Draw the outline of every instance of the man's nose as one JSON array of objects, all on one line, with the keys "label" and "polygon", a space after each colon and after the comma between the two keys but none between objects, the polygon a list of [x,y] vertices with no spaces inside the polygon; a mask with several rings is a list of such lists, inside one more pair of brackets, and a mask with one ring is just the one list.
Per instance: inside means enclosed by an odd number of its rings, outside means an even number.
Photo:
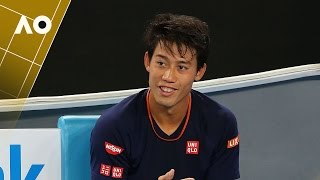
[{"label": "man's nose", "polygon": [[164,73],[162,77],[163,80],[169,82],[175,82],[176,80],[176,74],[174,70],[175,69],[169,68],[164,72]]}]

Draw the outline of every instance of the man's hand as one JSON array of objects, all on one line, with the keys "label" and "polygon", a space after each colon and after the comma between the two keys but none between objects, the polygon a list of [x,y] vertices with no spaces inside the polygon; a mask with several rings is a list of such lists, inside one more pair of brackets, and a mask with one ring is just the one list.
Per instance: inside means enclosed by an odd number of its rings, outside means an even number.
[{"label": "man's hand", "polygon": [[[158,180],[173,180],[174,174],[174,169],[171,169],[171,170],[166,173],[166,174],[159,177]],[[183,178],[185,179],[180,179],[183,180],[196,180],[193,178]]]}]

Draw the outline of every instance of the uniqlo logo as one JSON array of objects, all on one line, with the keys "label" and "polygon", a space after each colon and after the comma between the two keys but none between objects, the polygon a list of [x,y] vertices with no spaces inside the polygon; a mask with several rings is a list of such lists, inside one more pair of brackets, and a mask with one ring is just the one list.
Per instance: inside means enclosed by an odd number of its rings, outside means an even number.
[{"label": "uniqlo logo", "polygon": [[238,146],[240,141],[239,134],[238,136],[232,139],[227,142],[227,147],[228,149]]},{"label": "uniqlo logo", "polygon": [[199,152],[199,141],[187,141],[186,148],[186,154],[198,154]]},{"label": "uniqlo logo", "polygon": [[115,178],[122,178],[123,172],[123,168],[119,167],[113,167],[112,170],[112,177]]},{"label": "uniqlo logo", "polygon": [[105,164],[101,164],[100,169],[100,174],[106,176],[110,176],[110,174],[111,166]]}]

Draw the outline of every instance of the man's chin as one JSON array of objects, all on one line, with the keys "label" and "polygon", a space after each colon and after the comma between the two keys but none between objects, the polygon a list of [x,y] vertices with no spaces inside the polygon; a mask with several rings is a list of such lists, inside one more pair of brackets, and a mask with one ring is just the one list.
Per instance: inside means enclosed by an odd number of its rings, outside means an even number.
[{"label": "man's chin", "polygon": [[161,106],[166,108],[170,108],[174,106],[174,103],[171,101],[166,100],[162,99],[158,99],[157,103]]}]

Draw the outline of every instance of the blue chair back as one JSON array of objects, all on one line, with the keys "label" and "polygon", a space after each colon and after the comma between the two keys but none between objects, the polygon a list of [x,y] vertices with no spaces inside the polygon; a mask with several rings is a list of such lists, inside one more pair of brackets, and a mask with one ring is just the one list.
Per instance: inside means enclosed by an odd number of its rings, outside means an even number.
[{"label": "blue chair back", "polygon": [[62,158],[61,163],[62,171],[62,180],[90,180],[90,140],[91,132],[96,122],[100,115],[83,115],[71,116],[61,116],[58,120],[58,128],[61,129],[61,154]]}]

